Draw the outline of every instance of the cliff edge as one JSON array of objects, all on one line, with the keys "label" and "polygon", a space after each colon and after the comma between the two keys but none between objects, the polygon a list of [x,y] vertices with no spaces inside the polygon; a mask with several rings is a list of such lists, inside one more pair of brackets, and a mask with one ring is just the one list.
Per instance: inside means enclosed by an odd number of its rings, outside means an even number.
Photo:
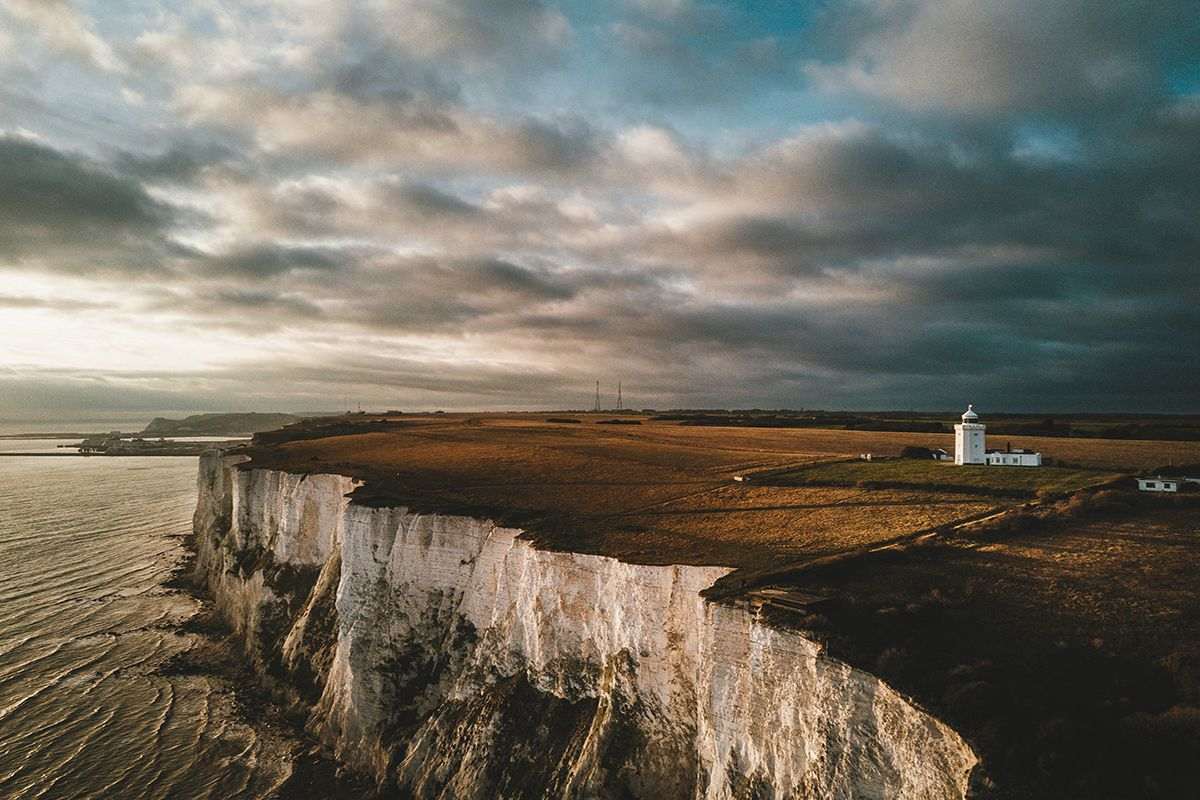
[{"label": "cliff edge", "polygon": [[349,499],[358,482],[342,475],[244,467],[245,457],[213,452],[201,458],[196,522],[197,573],[263,679],[307,717],[307,728],[338,760],[374,778],[381,792],[424,798],[960,798],[966,796],[978,757],[957,733],[877,678],[830,657],[820,644],[795,631],[772,627],[749,603],[709,603],[699,594],[728,572],[726,567],[636,564],[601,555],[545,550],[488,518],[414,511],[402,505],[360,504]]}]

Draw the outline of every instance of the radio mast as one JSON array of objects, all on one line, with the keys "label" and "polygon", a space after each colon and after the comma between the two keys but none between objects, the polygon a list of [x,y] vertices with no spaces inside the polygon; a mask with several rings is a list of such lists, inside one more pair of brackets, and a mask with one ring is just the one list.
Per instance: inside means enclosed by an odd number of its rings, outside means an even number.
[{"label": "radio mast", "polygon": [[601,410],[600,403],[600,397],[599,382],[597,379],[595,386],[595,405],[594,409],[597,413]]},{"label": "radio mast", "polygon": [[618,411],[623,409],[622,393],[622,386],[620,380],[618,383],[617,407]]}]

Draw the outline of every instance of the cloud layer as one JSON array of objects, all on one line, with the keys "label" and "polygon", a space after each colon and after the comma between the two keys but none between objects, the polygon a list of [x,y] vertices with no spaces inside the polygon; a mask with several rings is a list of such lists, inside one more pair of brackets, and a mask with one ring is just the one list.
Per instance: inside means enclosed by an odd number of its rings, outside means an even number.
[{"label": "cloud layer", "polygon": [[64,408],[337,407],[349,401],[400,407],[587,406],[592,380],[622,381],[637,405],[945,407],[967,400],[1004,409],[1198,411],[1200,354],[1200,31],[1190,3],[840,1],[803,9],[640,0],[606,8],[525,0],[183,4],[149,13],[140,4],[1,1],[0,79],[0,270],[6,275],[1,412],[13,414],[38,404]]}]

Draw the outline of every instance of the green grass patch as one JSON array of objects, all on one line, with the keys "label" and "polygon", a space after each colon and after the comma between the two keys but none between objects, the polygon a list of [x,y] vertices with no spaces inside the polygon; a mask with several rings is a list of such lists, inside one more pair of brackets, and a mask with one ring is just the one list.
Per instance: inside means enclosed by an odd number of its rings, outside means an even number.
[{"label": "green grass patch", "polygon": [[957,466],[951,463],[910,459],[835,462],[754,476],[753,482],[759,485],[784,486],[860,486],[866,488],[926,490],[1028,498],[1041,492],[1066,493],[1119,477],[1116,473],[1070,468],[967,465]]}]

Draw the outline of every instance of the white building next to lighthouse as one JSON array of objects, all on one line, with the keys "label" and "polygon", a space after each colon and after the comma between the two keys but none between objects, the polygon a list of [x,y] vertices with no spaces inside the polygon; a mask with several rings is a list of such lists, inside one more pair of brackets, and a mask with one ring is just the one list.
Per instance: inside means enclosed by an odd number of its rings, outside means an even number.
[{"label": "white building next to lighthouse", "polygon": [[985,431],[986,426],[978,421],[979,417],[973,409],[973,405],[969,405],[967,411],[961,415],[961,423],[955,425],[955,455],[954,464],[986,464]]},{"label": "white building next to lighthouse", "polygon": [[1041,466],[1042,460],[1041,453],[1017,448],[1003,450],[988,450],[985,455],[986,463],[990,465],[1009,466]]},{"label": "white building next to lighthouse", "polygon": [[959,465],[969,465],[1018,466],[1037,467],[1042,465],[1042,457],[1040,452],[1008,447],[1004,450],[987,450],[986,445],[986,426],[979,421],[979,416],[973,409],[973,405],[969,405],[967,411],[961,416],[961,423],[955,425],[955,455],[954,464]]}]

